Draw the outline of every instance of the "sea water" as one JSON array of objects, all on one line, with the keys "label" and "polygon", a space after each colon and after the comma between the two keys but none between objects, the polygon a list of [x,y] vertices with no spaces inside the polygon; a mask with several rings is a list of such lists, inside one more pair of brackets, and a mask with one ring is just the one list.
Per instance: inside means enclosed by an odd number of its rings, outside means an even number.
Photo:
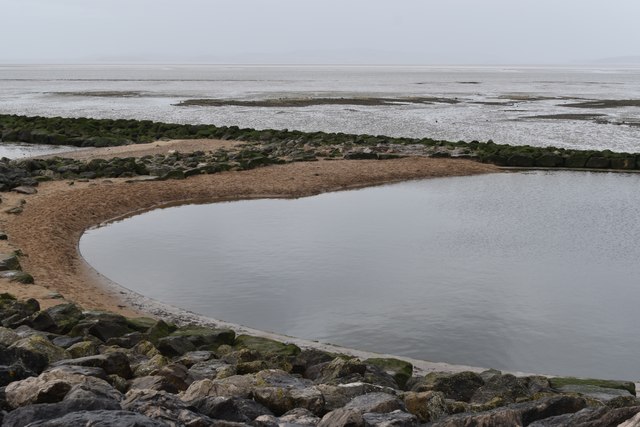
[{"label": "sea water", "polygon": [[[263,129],[268,128],[384,135],[451,140],[492,140],[498,143],[636,152],[640,151],[640,107],[577,108],[566,105],[593,100],[640,100],[640,68],[495,66],[489,67],[365,66],[240,66],[178,65],[1,65],[0,70],[0,113],[49,116],[142,119],[181,123],[202,123]],[[180,102],[191,99],[240,100],[244,101],[286,98],[337,98],[441,97],[449,101],[426,104],[400,103],[372,106],[338,105],[314,105],[305,107],[197,106],[177,106]]]}]

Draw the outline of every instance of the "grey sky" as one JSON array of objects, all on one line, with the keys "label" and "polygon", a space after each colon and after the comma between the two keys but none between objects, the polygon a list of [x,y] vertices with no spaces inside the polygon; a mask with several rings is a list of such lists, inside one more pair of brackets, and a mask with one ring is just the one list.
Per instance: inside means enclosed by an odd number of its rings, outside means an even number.
[{"label": "grey sky", "polygon": [[36,62],[127,62],[352,63],[478,64],[484,63],[562,63],[625,56],[640,56],[640,0],[0,0],[0,63]]}]

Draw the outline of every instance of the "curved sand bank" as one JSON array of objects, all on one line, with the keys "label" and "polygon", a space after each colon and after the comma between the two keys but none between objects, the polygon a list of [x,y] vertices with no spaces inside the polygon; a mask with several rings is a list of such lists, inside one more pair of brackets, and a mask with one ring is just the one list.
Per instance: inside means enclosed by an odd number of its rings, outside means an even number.
[{"label": "curved sand bank", "polygon": [[[497,167],[464,160],[421,158],[417,157],[382,161],[370,160],[349,161],[345,160],[296,163],[274,166],[239,172],[230,172],[192,177],[186,180],[134,182],[123,179],[68,183],[64,181],[42,183],[35,195],[26,196],[13,193],[3,195],[5,209],[19,204],[21,199],[27,200],[22,215],[12,215],[2,212],[0,218],[9,237],[6,249],[20,249],[25,255],[20,259],[24,269],[35,277],[36,285],[20,285],[2,281],[3,288],[20,297],[36,297],[46,306],[60,303],[61,299],[53,299],[51,293],[58,292],[67,300],[75,302],[86,308],[108,310],[131,316],[145,314],[169,317],[182,322],[189,321],[230,326],[239,331],[288,341],[303,346],[312,346],[334,351],[349,353],[359,357],[370,357],[370,353],[340,348],[263,332],[207,318],[156,302],[124,289],[102,277],[85,262],[78,251],[78,241],[85,230],[104,222],[164,206],[187,203],[200,203],[251,198],[276,197],[303,197],[325,192],[423,178],[470,175],[500,171]],[[420,370],[446,370],[453,371],[473,369],[468,367],[418,361],[408,359]]]}]

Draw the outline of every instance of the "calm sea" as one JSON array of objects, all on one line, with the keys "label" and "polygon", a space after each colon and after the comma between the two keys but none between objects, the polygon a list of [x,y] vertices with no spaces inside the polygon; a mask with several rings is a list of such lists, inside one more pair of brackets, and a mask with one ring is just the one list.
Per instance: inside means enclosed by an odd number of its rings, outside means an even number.
[{"label": "calm sea", "polygon": [[[455,140],[493,140],[499,143],[539,145],[635,152],[640,151],[640,107],[576,108],[565,105],[590,100],[640,100],[640,68],[572,68],[510,67],[288,66],[203,66],[184,65],[96,66],[6,66],[0,66],[0,113],[53,116],[150,119],[167,122],[236,125],[241,127],[360,133]],[[403,103],[380,106],[322,105],[304,107],[260,107],[226,106],[221,107],[175,106],[181,101],[197,98],[232,100],[258,100],[288,97],[299,98],[352,97],[441,97],[458,103],[409,104]]]}]

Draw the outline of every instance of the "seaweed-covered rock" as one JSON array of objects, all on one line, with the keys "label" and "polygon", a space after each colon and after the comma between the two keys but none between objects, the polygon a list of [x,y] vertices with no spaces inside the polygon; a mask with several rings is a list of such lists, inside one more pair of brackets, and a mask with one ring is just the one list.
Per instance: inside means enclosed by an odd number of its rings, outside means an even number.
[{"label": "seaweed-covered rock", "polygon": [[412,391],[441,391],[448,399],[452,399],[458,401],[469,402],[471,398],[478,388],[484,385],[484,381],[479,374],[468,371],[453,374],[439,373],[431,373],[425,376],[423,380],[412,388]]},{"label": "seaweed-covered rock", "polygon": [[287,357],[294,357],[300,354],[301,350],[299,347],[293,344],[288,344],[266,338],[246,335],[239,335],[235,341],[235,346],[257,351],[261,354],[266,355],[279,355]]},{"label": "seaweed-covered rock", "polygon": [[68,359],[70,355],[66,350],[53,344],[49,339],[41,335],[31,335],[14,342],[11,346],[11,348],[17,348],[25,350],[29,352],[39,354],[45,357],[50,364],[64,359]]},{"label": "seaweed-covered rock", "polygon": [[496,398],[500,398],[506,403],[514,403],[520,398],[528,398],[530,393],[524,381],[510,374],[496,375],[486,381],[482,386],[477,389],[471,397],[470,402],[476,404],[482,404],[490,401]]},{"label": "seaweed-covered rock", "polygon": [[408,380],[413,375],[413,365],[410,363],[399,359],[391,358],[371,358],[364,360],[364,364],[373,365],[381,369],[388,374],[392,375],[397,384],[400,388],[404,388]]},{"label": "seaweed-covered rock", "polygon": [[71,336],[78,336],[91,335],[105,342],[114,337],[120,337],[128,333],[132,332],[128,325],[127,319],[123,316],[114,313],[98,312],[88,312],[83,314],[83,319],[75,325],[69,333]]},{"label": "seaweed-covered rock", "polygon": [[53,306],[45,310],[54,321],[58,328],[56,332],[62,334],[68,333],[81,320],[83,316],[81,308],[72,303],[67,303]]},{"label": "seaweed-covered rock", "polygon": [[636,395],[635,383],[628,381],[604,380],[584,378],[566,377],[553,377],[549,378],[549,382],[552,387],[558,389],[568,386],[592,386],[609,389],[624,390],[634,396]]}]

